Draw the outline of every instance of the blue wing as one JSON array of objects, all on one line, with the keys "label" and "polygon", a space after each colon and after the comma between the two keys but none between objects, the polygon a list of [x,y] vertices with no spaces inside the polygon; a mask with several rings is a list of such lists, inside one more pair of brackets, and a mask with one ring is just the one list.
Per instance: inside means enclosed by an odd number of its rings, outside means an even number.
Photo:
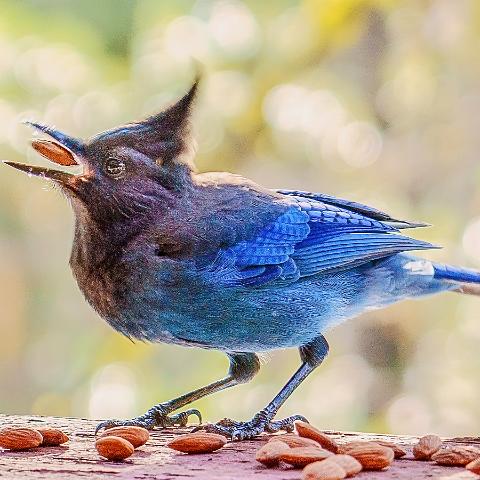
[{"label": "blue wing", "polygon": [[314,193],[302,191],[288,190],[279,189],[275,192],[289,196],[302,197],[306,199],[314,200],[345,209],[349,211],[361,214],[373,219],[388,223],[399,229],[404,228],[413,228],[429,226],[429,224],[421,222],[410,222],[393,218],[388,214],[372,207],[356,202],[321,193]]},{"label": "blue wing", "polygon": [[287,202],[286,212],[261,230],[256,237],[239,243],[220,252],[210,270],[216,277],[228,285],[258,286],[273,282],[293,282],[302,277],[354,267],[370,261],[405,251],[435,248],[432,244],[407,237],[400,234],[398,229],[417,225],[410,223],[396,220],[384,213],[363,205],[326,196],[324,202],[322,194],[304,194],[300,192],[287,192],[286,197]]}]

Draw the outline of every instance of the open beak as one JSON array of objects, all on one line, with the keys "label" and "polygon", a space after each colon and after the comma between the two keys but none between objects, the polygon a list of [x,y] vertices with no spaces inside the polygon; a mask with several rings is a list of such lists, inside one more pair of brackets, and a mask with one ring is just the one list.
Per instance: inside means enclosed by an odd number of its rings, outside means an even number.
[{"label": "open beak", "polygon": [[[69,166],[80,165],[76,159],[81,155],[83,148],[82,142],[55,129],[42,124],[31,122],[24,122],[29,126],[50,136],[54,140],[36,139],[32,141],[32,145],[35,150],[50,161],[58,165],[65,166]],[[66,172],[49,168],[40,167],[6,161],[4,163],[30,175],[45,177],[59,182],[65,184],[69,184],[77,176]]]}]

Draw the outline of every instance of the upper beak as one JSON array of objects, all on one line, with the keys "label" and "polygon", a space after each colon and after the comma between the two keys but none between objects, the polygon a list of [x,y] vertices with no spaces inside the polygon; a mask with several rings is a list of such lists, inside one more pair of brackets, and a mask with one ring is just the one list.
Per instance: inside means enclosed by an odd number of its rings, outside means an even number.
[{"label": "upper beak", "polygon": [[[50,136],[53,140],[36,139],[32,141],[33,148],[43,156],[54,163],[64,166],[70,166],[79,164],[75,157],[81,156],[83,145],[81,141],[65,134],[51,127],[41,124],[27,121],[26,124]],[[63,183],[67,183],[75,177],[75,175],[60,171],[48,168],[27,165],[14,162],[5,161],[4,163],[17,169],[25,172],[30,175],[45,177]]]}]

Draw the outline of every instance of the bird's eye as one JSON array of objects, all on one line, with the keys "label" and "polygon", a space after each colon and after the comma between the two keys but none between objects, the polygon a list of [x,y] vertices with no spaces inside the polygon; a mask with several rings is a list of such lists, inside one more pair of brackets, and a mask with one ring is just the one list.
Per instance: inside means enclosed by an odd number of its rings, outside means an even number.
[{"label": "bird's eye", "polygon": [[105,172],[110,176],[115,178],[119,178],[123,176],[126,170],[126,166],[124,161],[116,158],[111,157],[106,160],[105,165]]}]

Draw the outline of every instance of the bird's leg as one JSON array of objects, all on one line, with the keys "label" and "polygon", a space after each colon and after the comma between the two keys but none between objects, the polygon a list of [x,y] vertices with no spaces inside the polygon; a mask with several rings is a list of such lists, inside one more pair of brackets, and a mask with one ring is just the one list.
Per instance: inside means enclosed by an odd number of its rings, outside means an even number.
[{"label": "bird's leg", "polygon": [[283,388],[267,406],[253,417],[251,421],[241,422],[225,419],[215,424],[208,424],[199,428],[215,433],[219,433],[236,440],[250,439],[264,432],[276,432],[280,430],[293,431],[295,421],[300,420],[307,421],[302,415],[295,415],[281,420],[275,421],[273,419],[279,409],[291,394],[300,384],[324,359],[327,356],[329,347],[325,338],[321,335],[315,339],[315,340],[299,349],[301,358],[303,362],[300,367]]},{"label": "bird's leg", "polygon": [[228,375],[222,379],[183,395],[175,399],[155,405],[144,414],[138,417],[128,420],[109,420],[102,422],[97,426],[96,433],[103,428],[108,429],[117,426],[140,426],[149,429],[156,427],[164,428],[175,425],[184,426],[187,424],[189,416],[193,415],[197,416],[201,424],[202,419],[199,411],[195,409],[189,409],[176,414],[170,415],[173,412],[203,397],[219,391],[251,380],[258,371],[260,367],[260,363],[258,357],[253,353],[233,353],[228,355],[230,362],[230,366]]}]

